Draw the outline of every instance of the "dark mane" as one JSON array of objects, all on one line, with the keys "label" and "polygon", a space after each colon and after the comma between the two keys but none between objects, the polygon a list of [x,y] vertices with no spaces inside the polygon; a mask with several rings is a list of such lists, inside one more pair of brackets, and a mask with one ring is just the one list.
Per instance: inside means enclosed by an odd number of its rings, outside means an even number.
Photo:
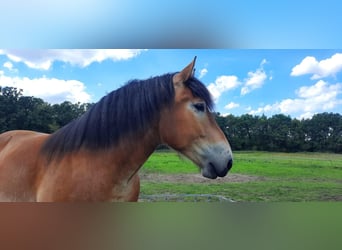
[{"label": "dark mane", "polygon": [[[145,80],[132,80],[122,87],[112,92],[105,96],[84,114],[52,134],[42,147],[42,152],[50,159],[63,156],[65,153],[77,151],[81,148],[85,148],[93,150],[103,149],[118,144],[119,140],[125,138],[129,140],[132,136],[136,136],[145,132],[149,129],[151,124],[159,120],[160,112],[164,108],[173,104],[175,94],[172,80],[173,74],[166,74],[161,76],[155,77]],[[210,95],[206,87],[196,78],[193,77],[186,82],[186,84],[193,94],[206,102],[209,109],[213,109],[213,103]]]}]

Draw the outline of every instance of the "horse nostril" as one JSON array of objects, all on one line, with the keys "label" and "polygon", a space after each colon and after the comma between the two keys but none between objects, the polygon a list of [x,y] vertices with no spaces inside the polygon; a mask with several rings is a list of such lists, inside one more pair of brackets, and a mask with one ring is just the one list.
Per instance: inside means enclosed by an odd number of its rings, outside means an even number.
[{"label": "horse nostril", "polygon": [[231,169],[233,164],[233,160],[231,158],[228,162],[227,167],[228,171],[229,170]]}]

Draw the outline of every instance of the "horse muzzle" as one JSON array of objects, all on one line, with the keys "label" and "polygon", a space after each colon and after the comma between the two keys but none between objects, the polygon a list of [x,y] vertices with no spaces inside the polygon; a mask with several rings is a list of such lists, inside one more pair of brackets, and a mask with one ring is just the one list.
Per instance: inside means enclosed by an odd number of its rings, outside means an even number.
[{"label": "horse muzzle", "polygon": [[201,166],[201,172],[204,177],[212,179],[216,179],[218,177],[223,177],[227,175],[228,171],[232,168],[233,162],[232,153],[229,144],[225,144],[219,143],[221,144],[212,145],[205,150],[204,149],[205,154],[203,156],[202,154],[203,160]]},{"label": "horse muzzle", "polygon": [[212,179],[216,179],[218,177],[223,177],[227,175],[228,171],[232,168],[233,162],[232,158],[231,157],[222,163],[209,162],[202,168],[201,172],[204,177]]}]

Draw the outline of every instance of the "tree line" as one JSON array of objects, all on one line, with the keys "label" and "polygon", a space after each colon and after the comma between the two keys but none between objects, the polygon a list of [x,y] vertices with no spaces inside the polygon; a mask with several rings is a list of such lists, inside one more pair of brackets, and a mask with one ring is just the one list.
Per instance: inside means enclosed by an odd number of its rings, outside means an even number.
[{"label": "tree line", "polygon": [[224,117],[218,115],[216,118],[219,125],[228,139],[233,149],[238,150],[255,150],[266,151],[289,152],[298,152],[302,151],[317,152],[329,152],[342,153],[342,115],[337,113],[322,113],[314,115],[311,119],[304,119],[300,120],[292,118],[283,114],[278,114],[271,117],[261,116],[254,116],[247,114],[240,116],[229,115]]},{"label": "tree line", "polygon": [[23,96],[22,90],[12,87],[0,87],[0,133],[11,130],[21,129],[26,130],[31,130],[48,133],[51,133],[55,131],[81,115],[93,104],[86,104],[78,103],[74,104],[66,101],[60,104],[56,104],[52,105],[39,98],[27,96]]},{"label": "tree line", "polygon": [[[278,114],[271,117],[261,116],[256,116],[247,114],[239,116],[230,115],[226,116],[222,116],[217,112],[215,116],[218,124],[229,140],[233,150],[256,150],[267,151],[290,152],[308,151],[313,152],[329,152],[342,153],[342,115],[337,113],[322,113],[314,115],[311,119],[305,119],[299,120],[282,114]],[[52,105],[36,97],[23,96],[22,90],[11,87],[0,87],[0,133],[10,130],[19,129],[33,130],[47,133],[51,133],[55,131],[87,111],[92,104],[75,103],[67,102]]]}]

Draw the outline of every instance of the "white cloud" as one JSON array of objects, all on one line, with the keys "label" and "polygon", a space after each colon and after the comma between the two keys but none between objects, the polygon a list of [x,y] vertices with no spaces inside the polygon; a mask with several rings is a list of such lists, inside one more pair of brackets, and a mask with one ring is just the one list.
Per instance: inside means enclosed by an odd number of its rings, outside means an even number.
[{"label": "white cloud", "polygon": [[22,62],[31,68],[43,70],[47,70],[50,69],[54,61],[59,61],[67,63],[81,67],[85,67],[95,62],[101,62],[108,59],[114,61],[127,60],[136,56],[140,54],[142,50],[134,49],[102,49],[98,50],[94,49],[53,49],[49,50],[0,50],[0,54],[6,55],[9,59],[15,62]]},{"label": "white cloud", "polygon": [[302,119],[311,119],[314,114],[315,113],[308,112],[306,112],[302,114],[297,117],[297,118],[301,120]]},{"label": "white cloud", "polygon": [[244,85],[241,90],[241,95],[245,95],[255,89],[262,87],[262,86],[267,78],[267,75],[263,69],[263,65],[267,63],[267,59],[263,59],[260,64],[260,67],[254,72],[250,71],[247,78],[243,82],[239,81],[238,77],[234,75],[226,76],[227,75],[220,76],[216,79],[214,83],[209,84],[208,88],[214,99],[216,103],[222,94],[222,93],[226,91],[232,90],[241,85]]},{"label": "white cloud", "polygon": [[219,76],[215,81],[215,83],[210,83],[208,87],[207,87],[213,97],[215,101],[218,101],[219,98],[223,92],[230,90],[235,88],[241,84],[236,76],[228,76],[222,75],[224,76]]},{"label": "white cloud", "polygon": [[342,99],[338,99],[338,95],[342,93],[342,83],[330,84],[320,79],[316,84],[309,86],[303,86],[299,88],[296,92],[297,98],[291,99],[285,99],[279,102],[261,107],[255,110],[251,110],[249,114],[257,115],[255,114],[270,113],[281,113],[288,114],[300,118],[308,118],[316,113],[331,110],[337,106],[342,104]]},{"label": "white cloud", "polygon": [[79,102],[91,102],[91,96],[86,92],[84,83],[76,80],[64,80],[53,78],[48,78],[44,77],[31,79],[26,77],[10,77],[0,73],[0,82],[2,86],[15,87],[23,90],[23,94],[27,96],[33,96],[41,98],[46,101],[50,103],[59,103],[67,100],[74,103]]},{"label": "white cloud", "polygon": [[230,115],[232,114],[230,113],[224,113],[220,114],[220,116],[225,117],[229,116]]},{"label": "white cloud", "polygon": [[342,70],[342,53],[337,53],[332,56],[332,57],[319,61],[314,57],[310,56],[305,57],[300,64],[297,65],[292,69],[291,76],[298,76],[306,74],[312,74],[311,80],[312,79],[319,79],[330,76],[334,76],[334,75]]},{"label": "white cloud", "polygon": [[13,71],[13,64],[12,63],[8,61],[9,62],[5,62],[3,65],[4,68],[6,68],[11,71],[12,69]]},{"label": "white cloud", "polygon": [[328,86],[328,83],[323,81],[324,80],[319,80],[315,85],[309,86],[303,86],[299,88],[296,92],[297,95],[302,98],[313,98],[320,95],[320,94],[324,94],[324,91],[326,91]]},{"label": "white cloud", "polygon": [[203,78],[208,72],[209,71],[205,68],[201,69],[200,72],[199,79]]},{"label": "white cloud", "polygon": [[253,115],[257,115],[270,113],[274,113],[279,112],[279,110],[278,103],[271,105],[266,105],[255,110],[253,110],[250,108],[248,108],[249,114]]},{"label": "white cloud", "polygon": [[232,109],[239,107],[240,105],[237,103],[231,102],[225,106],[225,109],[229,109],[227,110]]},{"label": "white cloud", "polygon": [[264,58],[260,64],[260,67],[254,72],[250,71],[249,73],[248,71],[248,77],[249,78],[245,79],[245,83],[243,87],[241,89],[241,95],[245,95],[255,89],[262,87],[262,86],[267,78],[267,75],[264,70],[263,67],[264,64],[268,62]]}]

